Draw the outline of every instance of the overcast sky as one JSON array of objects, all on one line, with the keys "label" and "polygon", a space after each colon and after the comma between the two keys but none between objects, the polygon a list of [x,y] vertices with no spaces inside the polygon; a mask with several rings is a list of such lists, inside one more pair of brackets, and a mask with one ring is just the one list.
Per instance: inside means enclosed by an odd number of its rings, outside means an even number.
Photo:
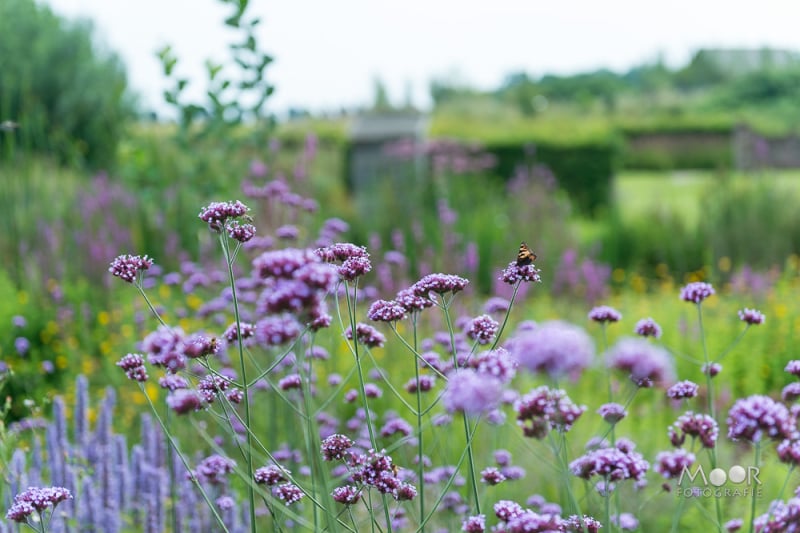
[{"label": "overcast sky", "polygon": [[[428,84],[432,78],[454,75],[480,88],[496,87],[508,72],[524,70],[535,76],[550,72],[567,73],[600,68],[623,70],[662,55],[670,65],[683,64],[699,47],[770,47],[800,50],[800,0],[674,0],[666,3],[643,0],[406,0],[397,3],[378,0],[251,0],[251,12],[262,18],[260,46],[277,60],[267,71],[277,89],[272,104],[274,110],[283,111],[292,106],[318,110],[365,104],[372,100],[374,78],[379,77],[386,83],[391,99],[399,104],[410,87],[416,105],[428,105]],[[228,38],[221,22],[229,10],[216,0],[39,0],[67,17],[83,16],[94,20],[99,40],[123,56],[132,86],[152,108],[158,106],[165,83],[154,51],[170,43],[181,60],[181,72],[201,81],[204,58],[225,59]]]}]

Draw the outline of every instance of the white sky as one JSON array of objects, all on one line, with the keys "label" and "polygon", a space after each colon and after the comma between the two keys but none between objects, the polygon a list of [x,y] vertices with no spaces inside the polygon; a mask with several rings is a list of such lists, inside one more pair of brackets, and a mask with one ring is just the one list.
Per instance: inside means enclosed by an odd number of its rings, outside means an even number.
[{"label": "white sky", "polygon": [[[277,89],[270,106],[279,113],[291,106],[322,110],[370,103],[374,79],[379,76],[387,85],[392,102],[401,103],[409,86],[416,105],[427,105],[429,80],[454,73],[476,87],[488,88],[499,84],[507,72],[524,70],[535,76],[550,72],[568,73],[605,67],[620,71],[663,54],[670,65],[683,64],[699,47],[770,47],[800,50],[800,0],[674,0],[666,3],[643,0],[412,0],[393,2],[372,0],[251,0],[250,12],[261,17],[260,47],[276,58],[266,72]],[[162,91],[166,86],[154,51],[170,43],[181,62],[180,72],[202,82],[205,57],[224,61],[229,40],[221,22],[230,9],[215,0],[38,0],[69,17],[83,16],[94,20],[99,39],[121,55],[126,64],[131,84],[151,107],[160,107]],[[195,82],[196,91],[205,87]]]}]

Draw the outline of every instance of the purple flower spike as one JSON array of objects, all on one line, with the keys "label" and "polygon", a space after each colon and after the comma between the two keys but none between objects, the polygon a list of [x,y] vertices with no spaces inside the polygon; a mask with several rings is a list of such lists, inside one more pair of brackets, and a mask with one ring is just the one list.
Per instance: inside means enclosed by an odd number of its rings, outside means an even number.
[{"label": "purple flower spike", "polygon": [[599,306],[592,309],[588,314],[588,318],[591,320],[602,323],[611,322],[617,322],[622,319],[622,314],[615,309],[609,306]]},{"label": "purple flower spike", "polygon": [[715,292],[711,284],[703,282],[692,282],[683,287],[680,294],[680,299],[684,301],[691,302],[699,304],[705,299],[714,294]]}]

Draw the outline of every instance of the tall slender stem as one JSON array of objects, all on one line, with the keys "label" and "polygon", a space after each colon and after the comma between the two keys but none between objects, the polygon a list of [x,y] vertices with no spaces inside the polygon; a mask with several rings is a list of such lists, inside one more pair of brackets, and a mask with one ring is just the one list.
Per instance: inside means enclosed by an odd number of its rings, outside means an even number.
[{"label": "tall slender stem", "polygon": [[[254,471],[252,443],[251,408],[250,402],[249,385],[242,341],[241,322],[233,268],[233,260],[225,233],[220,233],[220,239],[227,267],[232,296],[232,300],[237,334],[237,345],[239,354],[242,390],[245,411],[246,439],[245,457],[247,465],[248,480],[252,480]],[[255,533],[257,529],[255,506],[255,491],[252,483],[247,483],[249,506],[249,514],[251,526],[251,532]]]}]

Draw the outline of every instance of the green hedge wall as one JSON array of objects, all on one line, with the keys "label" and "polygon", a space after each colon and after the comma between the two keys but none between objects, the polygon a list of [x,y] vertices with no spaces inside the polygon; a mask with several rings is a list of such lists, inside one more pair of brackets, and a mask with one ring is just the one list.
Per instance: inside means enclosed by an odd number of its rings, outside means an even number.
[{"label": "green hedge wall", "polygon": [[574,205],[582,212],[593,214],[610,204],[612,196],[613,177],[618,167],[621,146],[610,139],[608,142],[596,142],[570,145],[562,144],[538,143],[534,145],[535,151],[530,155],[532,144],[507,143],[486,145],[485,149],[497,158],[496,173],[506,179],[510,178],[519,164],[532,160],[537,163],[546,165],[554,174],[560,187],[567,192]]}]

